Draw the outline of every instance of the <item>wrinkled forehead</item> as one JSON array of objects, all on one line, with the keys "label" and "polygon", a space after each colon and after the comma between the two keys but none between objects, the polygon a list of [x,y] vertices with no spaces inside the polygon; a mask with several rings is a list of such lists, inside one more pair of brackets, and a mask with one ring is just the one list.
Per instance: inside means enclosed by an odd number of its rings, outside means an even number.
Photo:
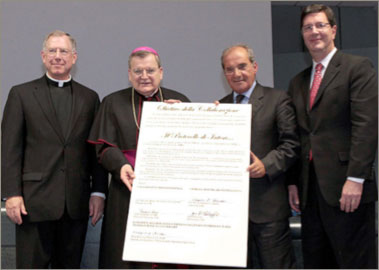
[{"label": "wrinkled forehead", "polygon": [[61,36],[52,36],[47,39],[46,44],[47,47],[55,46],[59,46],[61,47],[63,46],[67,48],[72,48],[72,45],[68,37],[63,35]]},{"label": "wrinkled forehead", "polygon": [[236,63],[249,62],[249,59],[248,54],[246,50],[242,48],[233,48],[233,49],[225,53],[223,60],[225,66],[226,65]]}]

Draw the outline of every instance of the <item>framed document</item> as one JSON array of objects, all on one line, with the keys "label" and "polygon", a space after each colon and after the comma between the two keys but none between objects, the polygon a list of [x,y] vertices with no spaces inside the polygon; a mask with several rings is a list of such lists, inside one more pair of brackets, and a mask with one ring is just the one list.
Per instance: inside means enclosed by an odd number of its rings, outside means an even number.
[{"label": "framed document", "polygon": [[217,106],[210,103],[181,103],[169,104],[158,102],[144,102],[135,168],[136,177],[133,184],[123,255],[123,260],[163,263],[172,263],[240,267],[245,267],[247,258],[248,210],[249,200],[249,174],[246,170],[250,163],[251,119],[251,104],[221,104]]}]

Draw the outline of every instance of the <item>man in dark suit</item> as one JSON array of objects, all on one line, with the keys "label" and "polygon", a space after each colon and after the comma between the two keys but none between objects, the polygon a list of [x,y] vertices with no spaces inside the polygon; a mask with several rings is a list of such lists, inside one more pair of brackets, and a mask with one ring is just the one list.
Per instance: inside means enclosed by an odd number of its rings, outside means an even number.
[{"label": "man in dark suit", "polygon": [[301,142],[301,161],[296,168],[293,180],[297,180],[300,193],[301,209],[299,203],[298,189],[296,185],[289,186],[291,207],[295,210],[302,210],[302,240],[304,263],[305,268],[377,268],[375,241],[375,204],[377,193],[373,170],[373,164],[377,147],[377,118],[378,112],[377,95],[378,89],[376,73],[368,59],[343,53],[335,49],[334,40],[337,29],[335,18],[331,9],[323,5],[310,5],[303,9],[301,20],[301,28],[304,41],[313,59],[313,65],[295,76],[291,81],[289,91],[295,105]]},{"label": "man in dark suit", "polygon": [[248,168],[250,175],[249,250],[248,269],[252,266],[252,255],[253,241],[257,245],[260,263],[263,268],[295,268],[295,261],[288,219],[290,215],[290,209],[288,201],[285,173],[290,166],[296,161],[299,144],[296,129],[295,113],[288,96],[286,92],[260,85],[256,80],[256,73],[258,69],[258,65],[254,58],[253,50],[245,45],[238,45],[225,49],[221,59],[225,76],[233,92],[219,101],[222,103],[252,103],[251,157],[253,162]]},{"label": "man in dark suit", "polygon": [[48,34],[44,41],[41,56],[47,71],[42,78],[13,87],[10,91],[4,111],[2,123],[2,198],[6,198],[6,210],[8,217],[16,224],[16,268],[58,268],[79,268],[84,244],[88,221],[88,215],[92,215],[92,222],[94,226],[102,215],[104,204],[104,194],[107,189],[107,174],[97,163],[94,149],[86,141],[99,104],[98,94],[71,79],[70,71],[77,59],[75,40],[67,33],[58,30]]}]

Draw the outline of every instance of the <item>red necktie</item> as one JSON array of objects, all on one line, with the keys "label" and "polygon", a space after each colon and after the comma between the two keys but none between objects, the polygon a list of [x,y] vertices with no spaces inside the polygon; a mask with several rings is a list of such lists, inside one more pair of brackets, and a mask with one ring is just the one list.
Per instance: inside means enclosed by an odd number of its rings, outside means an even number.
[{"label": "red necktie", "polygon": [[[320,63],[318,63],[315,68],[315,72],[312,85],[310,92],[310,109],[311,109],[314,103],[315,98],[317,94],[319,87],[321,83],[322,77],[321,70],[322,72],[323,65]],[[309,160],[311,161],[313,159],[312,150],[311,148],[309,154]]]},{"label": "red necktie", "polygon": [[321,84],[322,76],[321,72],[323,68],[323,66],[320,62],[319,64],[317,64],[315,68],[315,72],[312,85],[310,92],[310,109],[311,109],[314,103],[315,98],[317,94],[320,84]]}]

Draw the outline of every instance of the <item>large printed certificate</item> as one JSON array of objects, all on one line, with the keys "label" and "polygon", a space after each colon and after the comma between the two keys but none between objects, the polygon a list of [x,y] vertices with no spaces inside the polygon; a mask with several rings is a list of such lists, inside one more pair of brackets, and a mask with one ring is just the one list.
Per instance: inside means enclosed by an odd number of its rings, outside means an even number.
[{"label": "large printed certificate", "polygon": [[180,103],[170,104],[155,102],[144,102],[135,168],[136,177],[133,184],[123,255],[123,260],[152,262],[245,267],[247,258],[249,174],[246,170],[250,163],[251,117],[251,105],[221,104],[217,106],[210,103]]}]

